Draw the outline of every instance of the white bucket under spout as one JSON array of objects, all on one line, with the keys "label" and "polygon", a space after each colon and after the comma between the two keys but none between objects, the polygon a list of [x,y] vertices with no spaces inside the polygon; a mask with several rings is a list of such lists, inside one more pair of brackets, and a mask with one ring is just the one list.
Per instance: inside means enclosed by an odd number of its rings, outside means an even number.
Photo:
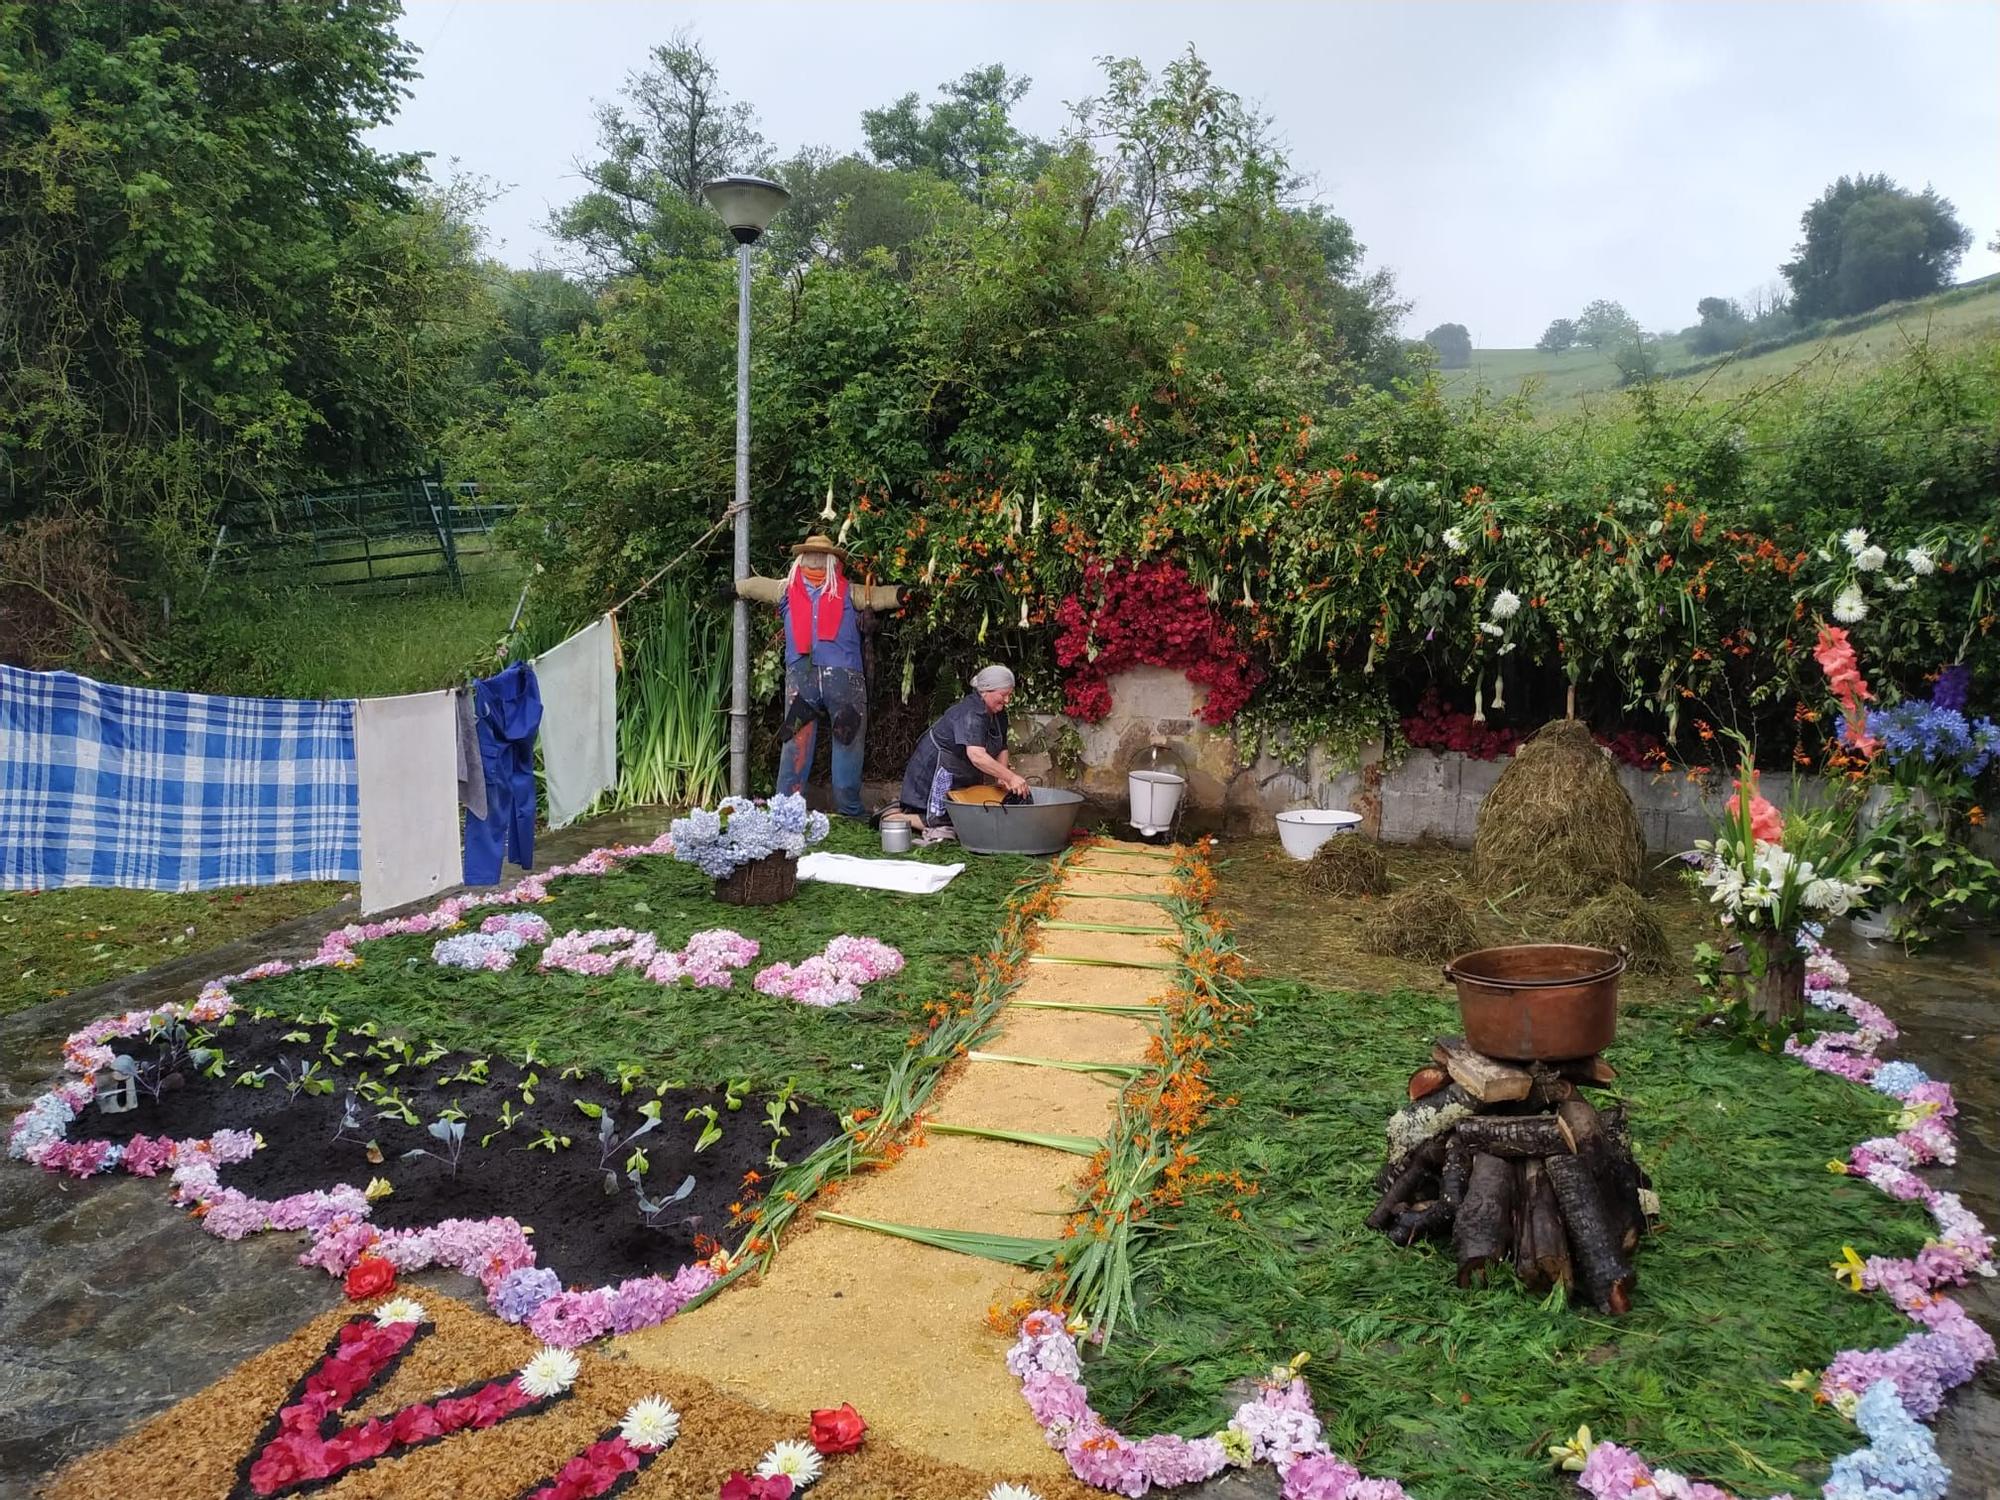
[{"label": "white bucket under spout", "polygon": [[1131,824],[1146,836],[1153,836],[1171,827],[1187,783],[1181,775],[1160,771],[1137,770],[1127,773]]}]

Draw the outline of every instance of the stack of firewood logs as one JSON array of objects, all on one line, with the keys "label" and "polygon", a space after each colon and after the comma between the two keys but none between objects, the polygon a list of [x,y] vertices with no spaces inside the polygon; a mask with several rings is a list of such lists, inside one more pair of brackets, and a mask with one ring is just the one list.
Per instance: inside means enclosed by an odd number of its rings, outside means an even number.
[{"label": "stack of firewood logs", "polygon": [[1381,1197],[1366,1223],[1404,1247],[1419,1238],[1451,1239],[1460,1286],[1486,1280],[1489,1266],[1510,1260],[1522,1285],[1539,1294],[1561,1284],[1609,1315],[1626,1313],[1636,1281],[1632,1259],[1646,1227],[1647,1180],[1633,1159],[1621,1106],[1598,1110],[1580,1090],[1607,1087],[1618,1075],[1600,1056],[1557,1063],[1510,1064],[1473,1051],[1458,1037],[1444,1037],[1433,1050],[1434,1063],[1411,1076],[1408,1102],[1388,1123],[1388,1161],[1376,1180]]}]

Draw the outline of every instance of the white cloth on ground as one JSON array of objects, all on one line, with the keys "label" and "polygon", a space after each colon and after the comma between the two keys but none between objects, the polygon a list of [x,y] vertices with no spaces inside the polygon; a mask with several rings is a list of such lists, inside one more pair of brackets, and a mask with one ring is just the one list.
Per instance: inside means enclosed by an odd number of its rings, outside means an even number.
[{"label": "white cloth on ground", "polygon": [[546,785],[546,813],[550,830],[562,829],[586,811],[599,795],[617,782],[617,708],[613,629],[608,614],[532,661],[542,704],[540,739]]},{"label": "white cloth on ground", "polygon": [[355,712],[356,769],[359,794],[362,914],[367,915],[430,897],[458,883],[461,865],[458,766],[458,717],[454,693],[446,691],[360,701]]},{"label": "white cloth on ground", "polygon": [[919,861],[892,859],[871,859],[831,852],[814,852],[801,857],[797,867],[797,880],[810,880],[917,895],[937,893],[966,868],[962,863],[939,865]]}]

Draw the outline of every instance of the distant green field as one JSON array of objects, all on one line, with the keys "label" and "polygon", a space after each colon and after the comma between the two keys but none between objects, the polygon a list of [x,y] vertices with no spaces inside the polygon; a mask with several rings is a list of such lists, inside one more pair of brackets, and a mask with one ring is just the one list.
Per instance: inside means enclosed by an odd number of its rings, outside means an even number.
[{"label": "distant green field", "polygon": [[[1701,361],[1677,338],[1659,345],[1660,368],[1678,384],[1718,396],[1734,395],[1794,374],[1807,380],[1881,363],[1927,338],[1935,344],[2000,337],[2000,278],[1989,278],[1930,298],[1893,306],[1848,322],[1848,329],[1753,356]],[[1584,348],[1557,355],[1531,349],[1474,350],[1471,368],[1444,372],[1446,387],[1462,395],[1481,385],[1498,396],[1527,392],[1540,406],[1567,407],[1619,390],[1619,372],[1610,355]]]}]

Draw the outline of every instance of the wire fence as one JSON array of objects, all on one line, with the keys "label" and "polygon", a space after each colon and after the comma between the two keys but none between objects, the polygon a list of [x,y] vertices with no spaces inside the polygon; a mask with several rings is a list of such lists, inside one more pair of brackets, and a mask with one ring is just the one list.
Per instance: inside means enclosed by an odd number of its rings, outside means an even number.
[{"label": "wire fence", "polygon": [[206,569],[211,580],[219,570],[266,576],[285,573],[295,581],[336,588],[401,587],[425,580],[442,579],[458,589],[466,575],[503,564],[503,555],[494,540],[495,529],[514,507],[484,500],[475,484],[449,484],[434,472],[391,477],[271,498],[231,501],[222,511]]}]

